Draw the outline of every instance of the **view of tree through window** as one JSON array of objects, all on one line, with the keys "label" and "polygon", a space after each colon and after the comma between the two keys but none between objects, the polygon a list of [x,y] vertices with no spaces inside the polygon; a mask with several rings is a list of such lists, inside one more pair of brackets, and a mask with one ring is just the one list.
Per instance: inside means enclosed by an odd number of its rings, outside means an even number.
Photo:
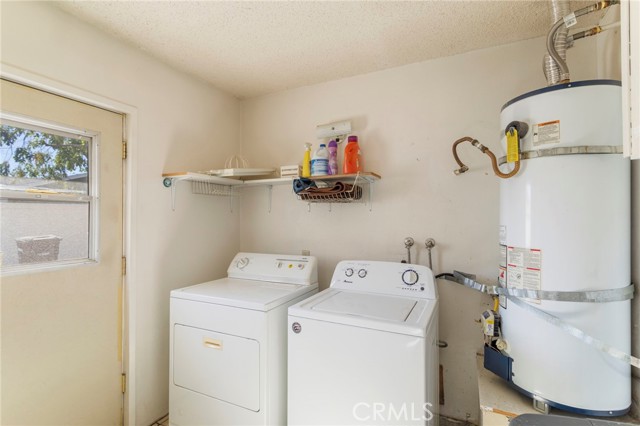
[{"label": "view of tree through window", "polygon": [[43,127],[26,125],[12,121],[3,120],[0,129],[0,257],[3,267],[24,264],[38,264],[63,260],[81,260],[90,258],[90,243],[91,209],[93,198],[89,187],[90,175],[90,154],[93,142],[91,138],[73,135]]},{"label": "view of tree through window", "polygon": [[75,175],[87,174],[88,168],[88,142],[84,140],[2,124],[1,128],[0,151],[0,175],[22,178],[34,178],[52,180],[64,180]]}]

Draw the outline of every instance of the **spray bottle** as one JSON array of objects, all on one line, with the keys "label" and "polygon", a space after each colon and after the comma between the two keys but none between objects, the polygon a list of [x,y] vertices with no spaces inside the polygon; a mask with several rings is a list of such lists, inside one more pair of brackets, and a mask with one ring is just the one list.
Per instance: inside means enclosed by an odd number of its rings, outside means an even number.
[{"label": "spray bottle", "polygon": [[313,146],[309,143],[305,143],[305,149],[304,156],[302,164],[302,177],[307,177],[307,178],[311,176],[311,146]]}]

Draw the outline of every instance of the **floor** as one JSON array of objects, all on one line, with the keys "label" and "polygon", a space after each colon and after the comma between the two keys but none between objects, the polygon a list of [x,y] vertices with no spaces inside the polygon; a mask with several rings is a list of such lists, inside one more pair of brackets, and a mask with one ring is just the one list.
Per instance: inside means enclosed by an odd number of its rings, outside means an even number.
[{"label": "floor", "polygon": [[163,417],[157,420],[149,426],[168,426],[169,422],[169,416],[168,414]]},{"label": "floor", "polygon": [[442,416],[440,416],[439,419],[439,425],[442,426],[475,426],[475,424],[462,420],[453,419]]},{"label": "floor", "polygon": [[[440,416],[440,426],[474,426],[474,424],[463,421],[453,419],[449,419],[445,417]],[[167,415],[158,420],[149,426],[168,426],[169,422],[169,415]]]}]

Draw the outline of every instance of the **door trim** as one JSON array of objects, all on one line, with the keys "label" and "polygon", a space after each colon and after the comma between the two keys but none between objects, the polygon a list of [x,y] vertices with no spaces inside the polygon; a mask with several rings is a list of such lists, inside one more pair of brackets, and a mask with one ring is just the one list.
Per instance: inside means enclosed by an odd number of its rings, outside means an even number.
[{"label": "door trim", "polygon": [[123,254],[127,259],[127,273],[123,278],[123,316],[122,320],[123,352],[123,368],[127,378],[127,392],[124,397],[124,426],[135,425],[136,412],[135,408],[136,392],[135,372],[136,368],[135,332],[136,328],[136,303],[135,290],[131,284],[136,282],[136,261],[135,256],[137,244],[136,235],[132,231],[137,220],[137,215],[133,200],[137,199],[137,177],[138,141],[137,137],[138,123],[138,111],[136,107],[56,80],[51,79],[5,63],[0,61],[0,77],[27,86],[120,114],[125,115],[124,133],[128,146],[128,154],[123,166],[123,183],[124,187],[123,212]]}]

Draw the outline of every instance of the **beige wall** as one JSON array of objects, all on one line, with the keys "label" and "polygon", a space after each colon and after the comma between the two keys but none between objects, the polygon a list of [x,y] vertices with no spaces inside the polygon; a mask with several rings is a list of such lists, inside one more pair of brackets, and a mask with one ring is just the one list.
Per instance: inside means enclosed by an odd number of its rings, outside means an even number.
[{"label": "beige wall", "polygon": [[[327,287],[337,260],[348,258],[399,261],[405,257],[403,238],[411,235],[418,243],[417,263],[426,264],[425,238],[432,237],[438,242],[433,255],[436,273],[457,269],[477,273],[482,280],[493,281],[496,276],[498,224],[498,180],[491,171],[489,163],[478,151],[467,147],[461,149],[461,156],[472,170],[458,178],[451,173],[456,166],[451,154],[451,142],[462,136],[473,136],[495,151],[499,151],[499,117],[501,106],[515,96],[546,85],[541,70],[544,40],[537,39],[519,43],[411,65],[273,94],[243,102],[243,154],[264,167],[300,163],[305,142],[319,143],[315,138],[315,125],[345,119],[351,120],[355,135],[359,135],[366,170],[380,173],[383,179],[374,185],[373,211],[361,205],[333,205],[331,212],[325,205],[313,205],[309,213],[306,203],[297,201],[288,187],[273,187],[272,212],[268,213],[267,194],[265,188],[254,188],[252,196],[244,194],[242,208],[241,246],[243,250],[297,252],[306,248],[319,258],[321,286]],[[439,352],[445,369],[445,403],[442,414],[461,419],[478,420],[474,353],[483,345],[476,320],[489,301],[473,292],[445,282],[439,282],[441,305],[440,337],[450,345]],[[599,78],[595,56],[596,39],[586,39],[568,52],[573,80]]]},{"label": "beige wall", "polygon": [[234,153],[239,138],[240,106],[236,99],[202,82],[170,68],[142,53],[123,44],[47,4],[28,2],[1,2],[1,58],[3,66],[9,65],[133,107],[137,112],[136,138],[132,142],[130,163],[135,194],[131,207],[135,215],[131,236],[135,244],[129,256],[129,279],[130,301],[135,304],[131,330],[133,341],[129,395],[133,399],[131,424],[147,425],[168,411],[169,317],[169,290],[226,275],[227,265],[239,248],[237,214],[231,214],[227,198],[192,195],[186,182],[179,185],[176,211],[171,211],[169,190],[163,187],[161,175],[164,171],[197,170],[223,167],[225,157]]}]

